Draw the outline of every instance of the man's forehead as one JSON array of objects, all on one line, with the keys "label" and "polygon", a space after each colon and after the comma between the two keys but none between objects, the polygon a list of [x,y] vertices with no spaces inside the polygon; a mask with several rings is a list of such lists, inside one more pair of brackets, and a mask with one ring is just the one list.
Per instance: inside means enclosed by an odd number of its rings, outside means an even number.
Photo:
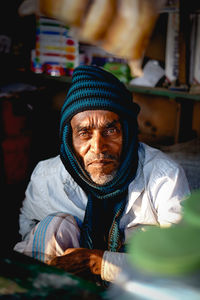
[{"label": "man's forehead", "polygon": [[99,123],[103,125],[107,125],[107,123],[115,122],[119,122],[119,117],[116,113],[106,110],[88,110],[79,113],[74,116],[71,121],[72,126],[75,125],[85,125],[85,126],[95,123]]}]

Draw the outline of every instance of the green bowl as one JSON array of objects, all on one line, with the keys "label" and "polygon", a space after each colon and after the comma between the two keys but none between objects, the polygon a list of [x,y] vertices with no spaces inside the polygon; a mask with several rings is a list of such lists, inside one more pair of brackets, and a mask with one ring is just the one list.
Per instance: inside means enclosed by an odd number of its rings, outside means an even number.
[{"label": "green bowl", "polygon": [[131,238],[127,248],[131,263],[137,268],[141,270],[152,274],[172,276],[177,275],[184,275],[195,271],[200,270],[200,229],[196,227],[185,224],[177,224],[179,225],[174,225],[168,228],[151,227],[144,232],[138,232]]}]

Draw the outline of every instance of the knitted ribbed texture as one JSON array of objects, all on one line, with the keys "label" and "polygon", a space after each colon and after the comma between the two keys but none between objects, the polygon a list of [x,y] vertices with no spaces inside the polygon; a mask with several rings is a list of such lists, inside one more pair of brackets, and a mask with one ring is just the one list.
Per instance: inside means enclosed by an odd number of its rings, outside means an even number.
[{"label": "knitted ribbed texture", "polygon": [[[106,249],[113,251],[118,251],[121,243],[121,234],[119,231],[119,222],[123,212],[126,202],[126,198],[128,186],[135,176],[137,168],[137,115],[139,111],[138,105],[133,103],[131,94],[124,85],[115,76],[101,68],[94,66],[79,66],[74,70],[72,78],[72,83],[61,111],[60,130],[60,156],[65,167],[74,179],[88,195],[88,202],[82,228],[81,239],[81,246],[89,248],[95,248],[94,239],[95,233],[104,236],[104,232],[96,232],[94,228],[104,228],[93,225],[95,219],[93,206],[96,201],[101,201],[104,209],[109,201],[113,201],[112,211],[107,215],[111,220],[109,232],[106,238],[107,242]],[[72,146],[72,135],[70,121],[74,115],[85,110],[107,110],[115,112],[119,115],[123,131],[123,139],[122,162],[113,180],[104,185],[99,185],[93,182],[80,164],[74,154]],[[102,214],[102,220],[104,219]]]}]

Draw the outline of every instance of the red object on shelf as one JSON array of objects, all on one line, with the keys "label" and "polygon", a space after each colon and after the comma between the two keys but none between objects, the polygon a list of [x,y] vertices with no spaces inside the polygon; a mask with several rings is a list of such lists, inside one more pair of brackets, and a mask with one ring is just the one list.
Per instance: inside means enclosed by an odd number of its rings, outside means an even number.
[{"label": "red object on shelf", "polygon": [[29,161],[30,155],[29,156],[30,149],[30,145],[31,141],[30,136],[19,136],[17,137],[13,137],[5,139],[2,143],[2,147],[4,160],[4,164],[5,176],[6,184],[14,184],[24,180],[27,178],[28,169],[29,165]]}]

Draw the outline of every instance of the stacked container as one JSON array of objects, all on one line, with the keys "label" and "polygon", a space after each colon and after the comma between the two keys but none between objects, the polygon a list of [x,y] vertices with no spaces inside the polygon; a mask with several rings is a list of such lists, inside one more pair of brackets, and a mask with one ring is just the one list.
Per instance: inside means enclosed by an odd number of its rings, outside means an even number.
[{"label": "stacked container", "polygon": [[54,76],[72,75],[74,69],[79,63],[79,50],[78,41],[69,35],[69,27],[68,27],[60,21],[53,19],[41,16],[37,16],[36,31],[36,45],[34,50],[32,50],[32,57],[31,61],[32,65],[31,67],[33,72],[38,73],[43,73]]}]

